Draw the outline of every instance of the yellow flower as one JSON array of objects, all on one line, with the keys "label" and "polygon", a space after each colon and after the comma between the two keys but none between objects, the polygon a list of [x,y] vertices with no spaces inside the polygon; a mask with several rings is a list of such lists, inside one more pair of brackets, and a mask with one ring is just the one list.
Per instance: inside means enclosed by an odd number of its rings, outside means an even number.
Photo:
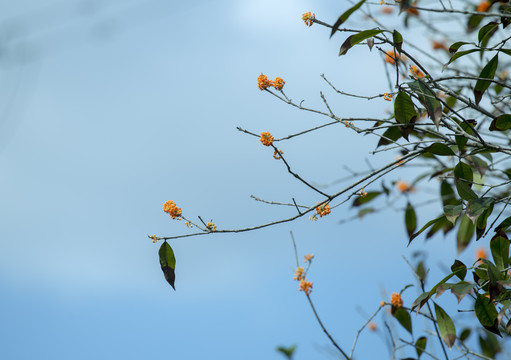
[{"label": "yellow flower", "polygon": [[328,215],[331,211],[330,210],[330,206],[327,202],[326,204],[321,205],[317,207],[316,208],[317,215],[318,215],[321,217]]},{"label": "yellow flower", "polygon": [[267,88],[272,86],[272,82],[268,80],[267,76],[262,74],[260,75],[259,75],[257,79],[258,83],[258,86],[260,90],[263,90]]},{"label": "yellow flower", "polygon": [[384,93],[384,100],[389,101],[391,101],[393,96],[391,93]]},{"label": "yellow flower", "polygon": [[157,238],[156,235],[153,235],[149,237],[152,239],[152,243],[156,243],[157,242]]},{"label": "yellow flower", "polygon": [[274,138],[273,137],[269,132],[261,132],[261,135],[260,140],[263,145],[268,146],[272,145],[273,143]]},{"label": "yellow flower", "polygon": [[304,256],[304,262],[311,262],[314,257],[314,254],[308,254]]},{"label": "yellow flower", "polygon": [[304,279],[304,268],[302,267],[297,267],[297,268],[295,272],[295,278],[294,276],[293,280],[300,281],[303,279]]},{"label": "yellow flower", "polygon": [[418,78],[422,78],[424,77],[424,73],[420,70],[419,69],[417,66],[413,65],[410,70],[410,71],[414,77],[417,76]]},{"label": "yellow flower", "polygon": [[398,293],[393,292],[391,295],[391,303],[395,308],[399,308],[403,306],[403,302],[400,294]]},{"label": "yellow flower", "polygon": [[208,222],[206,225],[207,228],[211,231],[216,231],[217,226],[213,223],[212,222]]},{"label": "yellow flower", "polygon": [[380,303],[381,308],[382,307],[385,306],[385,302],[382,300]]},{"label": "yellow flower", "polygon": [[176,206],[175,202],[171,200],[170,200],[166,202],[165,203],[163,207],[163,211],[167,213],[171,216],[171,218],[177,220],[175,219],[180,220],[180,216],[182,215],[182,210]]},{"label": "yellow flower", "polygon": [[301,280],[299,286],[299,291],[301,291],[305,292],[306,296],[310,294],[312,290],[313,284],[312,282],[308,281],[304,278],[302,279]]},{"label": "yellow flower", "polygon": [[315,13],[307,12],[302,15],[302,19],[305,23],[306,25],[310,27],[313,23],[315,19]]},{"label": "yellow flower", "polygon": [[400,181],[402,180],[396,182],[396,186],[400,192],[405,193],[405,192],[409,192],[414,190],[409,184],[404,181]]}]

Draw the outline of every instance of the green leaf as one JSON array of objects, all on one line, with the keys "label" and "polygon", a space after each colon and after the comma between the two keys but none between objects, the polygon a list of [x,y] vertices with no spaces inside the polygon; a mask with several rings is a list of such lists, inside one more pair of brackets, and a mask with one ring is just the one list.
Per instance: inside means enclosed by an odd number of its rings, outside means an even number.
[{"label": "green leaf", "polygon": [[428,85],[422,80],[418,78],[418,80],[408,83],[409,88],[418,95],[420,101],[425,107],[427,111],[428,115],[434,122],[438,129],[442,114],[442,106],[440,102],[436,97],[436,95],[434,91],[430,89]]},{"label": "green leaf", "polygon": [[455,205],[459,203],[456,199],[455,194],[451,186],[447,181],[443,180],[442,181],[440,187],[440,192],[443,205]]},{"label": "green leaf", "polygon": [[476,224],[476,240],[479,240],[483,235],[486,229],[488,216],[489,217],[490,216],[493,210],[494,206],[493,202],[488,209],[486,209],[481,216],[477,219]]},{"label": "green leaf", "polygon": [[424,304],[428,301],[430,297],[430,293],[428,292],[424,292],[412,303],[411,307],[411,311],[414,311],[417,307],[417,313],[418,313]]},{"label": "green leaf", "polygon": [[402,307],[400,308],[393,308],[392,314],[405,329],[411,334],[412,334],[412,326],[410,314],[404,309]]},{"label": "green leaf", "polygon": [[472,182],[473,180],[473,173],[471,167],[467,164],[461,161],[455,166],[454,170],[454,174],[456,178],[467,180],[468,182]]},{"label": "green leaf", "polygon": [[456,338],[456,332],[455,327],[453,322],[446,312],[438,305],[434,302],[435,309],[435,313],[437,321],[440,334],[442,338],[446,345],[450,348],[454,345]]},{"label": "green leaf", "polygon": [[401,133],[397,127],[390,127],[384,132],[377,145],[377,147],[389,144],[392,142],[397,140],[402,136]]},{"label": "green leaf", "polygon": [[463,329],[459,336],[459,340],[461,341],[465,341],[470,335],[471,334],[471,330],[470,328],[467,328]]},{"label": "green leaf", "polygon": [[445,217],[443,215],[439,217],[430,221],[423,226],[419,231],[415,233],[411,236],[410,237],[408,245],[410,245],[411,241],[419,235],[428,228]]},{"label": "green leaf", "polygon": [[459,205],[448,205],[444,206],[444,213],[448,221],[449,220],[454,226],[455,224],[457,219],[461,214],[463,209],[463,205],[461,204],[457,204]]},{"label": "green leaf", "polygon": [[338,29],[340,25],[341,25],[350,17],[352,13],[359,9],[363,4],[366,0],[362,0],[342,14],[338,19],[334,25],[333,25],[330,37],[331,38]]},{"label": "green leaf", "polygon": [[176,261],[173,250],[169,244],[165,240],[159,250],[159,258],[160,264],[166,280],[172,287],[175,291],[175,285],[174,287],[175,279],[175,267]]},{"label": "green leaf", "polygon": [[459,279],[463,281],[466,275],[467,271],[466,265],[462,262],[461,261],[456,259],[454,263],[451,267],[451,270]]},{"label": "green leaf", "polygon": [[412,205],[408,202],[407,205],[405,212],[405,221],[406,227],[409,237],[412,236],[417,226],[417,220],[416,213]]},{"label": "green leaf", "polygon": [[352,206],[355,207],[365,204],[369,202],[378,196],[382,194],[383,193],[378,191],[376,192],[368,192],[367,195],[366,195],[362,197],[362,196],[357,197],[353,202]]},{"label": "green leaf", "polygon": [[441,156],[454,156],[455,154],[447,145],[440,143],[435,143],[431,145],[427,148],[428,152],[434,155]]},{"label": "green leaf", "polygon": [[296,350],[296,346],[292,346],[287,348],[283,347],[277,347],[277,351],[281,353],[285,356],[290,360],[292,359],[294,351]]},{"label": "green leaf", "polygon": [[475,285],[475,284],[470,283],[463,281],[458,282],[460,283],[452,284],[450,287],[451,292],[455,295],[457,299],[459,304],[465,295],[466,295],[474,289]]},{"label": "green leaf", "polygon": [[467,44],[471,44],[470,42],[466,42],[460,41],[452,44],[449,48],[449,53],[453,53],[457,52],[460,47]]},{"label": "green leaf", "polygon": [[474,225],[479,216],[480,216],[494,203],[495,199],[487,197],[482,197],[484,198],[480,198],[469,201],[466,208],[466,212],[467,216],[471,219]]},{"label": "green leaf", "polygon": [[393,33],[393,39],[394,45],[398,52],[401,53],[402,46],[403,40],[402,35],[396,30],[394,30]]},{"label": "green leaf", "polygon": [[417,353],[417,357],[420,358],[420,357],[425,349],[426,349],[427,342],[427,338],[423,336],[417,340],[415,344],[415,348]]},{"label": "green leaf", "polygon": [[454,169],[455,183],[459,196],[463,199],[468,201],[477,199],[479,197],[475,193],[471,188],[471,183],[473,180],[473,173],[471,168],[469,165],[462,162],[459,162]]},{"label": "green leaf", "polygon": [[489,130],[492,131],[503,131],[507,130],[511,128],[511,115],[509,114],[504,114],[495,118],[490,125]]},{"label": "green leaf", "polygon": [[339,52],[339,56],[345,55],[350,48],[359,43],[367,39],[375,36],[383,32],[383,30],[373,29],[369,30],[362,31],[354,35],[349,36],[341,46]]},{"label": "green leaf", "polygon": [[[418,116],[414,106],[413,102],[407,93],[399,91],[395,99],[394,104],[394,114],[396,121],[400,124],[407,125],[411,123],[414,123]],[[404,138],[408,140],[409,133],[413,130],[413,126],[408,126],[404,127],[401,127],[401,132]]]},{"label": "green leaf", "polygon": [[458,253],[462,252],[468,245],[470,241],[474,234],[474,229],[475,227],[473,223],[467,215],[462,216],[457,235],[457,249]]},{"label": "green leaf", "polygon": [[484,93],[490,85],[491,81],[494,77],[498,66],[498,53],[487,63],[480,73],[479,78],[486,79],[489,80],[477,80],[476,84],[474,88],[474,95],[476,104],[480,104],[479,103]]},{"label": "green leaf", "polygon": [[491,251],[496,267],[500,270],[506,269],[509,265],[509,249],[510,243],[508,239],[506,238],[504,234],[497,233],[490,241],[490,247]]},{"label": "green leaf", "polygon": [[471,49],[469,50],[457,52],[453,55],[447,63],[443,66],[442,71],[446,69],[448,66],[449,65],[456,60],[464,56],[474,52],[479,52],[483,50],[477,49]]},{"label": "green leaf", "polygon": [[495,307],[492,302],[488,299],[484,297],[477,293],[477,296],[474,307],[475,312],[476,316],[483,327],[492,332],[500,336],[500,333],[498,329],[498,321],[497,319],[498,313]]},{"label": "green leaf", "polygon": [[496,232],[502,231],[506,231],[509,226],[510,228],[511,224],[511,216],[501,222],[495,229]]},{"label": "green leaf", "polygon": [[470,32],[474,31],[478,27],[481,22],[483,18],[483,16],[479,15],[471,15],[468,20],[467,25],[467,31]]},{"label": "green leaf", "polygon": [[490,22],[482,27],[479,31],[478,36],[478,41],[480,46],[485,48],[488,42],[488,41],[491,37],[496,31],[498,29],[499,23],[495,22]]},{"label": "green leaf", "polygon": [[[468,140],[468,138],[464,136],[456,135],[455,138],[455,140],[459,150],[460,151],[464,148]],[[460,124],[461,128],[469,135],[472,135],[473,131],[473,129],[466,123],[464,122]]]}]

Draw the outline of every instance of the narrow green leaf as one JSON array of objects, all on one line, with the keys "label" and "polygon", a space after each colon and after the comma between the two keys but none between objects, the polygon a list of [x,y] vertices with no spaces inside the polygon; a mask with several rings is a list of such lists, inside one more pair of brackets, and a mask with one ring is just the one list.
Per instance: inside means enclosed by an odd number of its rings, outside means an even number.
[{"label": "narrow green leaf", "polygon": [[509,265],[509,250],[510,244],[509,240],[505,236],[505,234],[498,233],[490,240],[490,247],[493,259],[497,268],[500,270],[506,269]]},{"label": "narrow green leaf", "polygon": [[442,143],[435,143],[429,146],[427,151],[434,155],[441,156],[454,156],[455,154],[448,146]]},{"label": "narrow green leaf", "polygon": [[460,303],[464,296],[465,296],[473,290],[475,286],[475,284],[469,283],[464,281],[460,281],[459,283],[454,284],[450,287],[451,293],[453,293],[456,297],[458,301],[458,305]]},{"label": "narrow green leaf", "polygon": [[501,222],[495,229],[496,232],[505,231],[511,226],[511,216]]},{"label": "narrow green leaf", "polygon": [[511,128],[511,115],[509,114],[504,114],[495,118],[490,125],[489,130],[492,131],[503,131],[507,130]]},{"label": "narrow green leaf", "polygon": [[446,312],[438,305],[434,302],[435,309],[435,313],[437,321],[440,334],[442,338],[446,345],[450,348],[454,345],[456,338],[456,332],[455,327],[453,322]]},{"label": "narrow green leaf", "polygon": [[475,227],[472,221],[465,215],[462,216],[457,235],[457,249],[458,253],[462,252],[468,245],[470,241],[473,236]]},{"label": "narrow green leaf", "polygon": [[478,27],[481,22],[483,18],[483,16],[479,15],[471,15],[468,20],[467,25],[467,31],[470,32],[474,31]]},{"label": "narrow green leaf", "polygon": [[455,205],[459,202],[456,199],[454,191],[451,186],[447,181],[443,180],[442,181],[440,187],[440,193],[443,205]]},{"label": "narrow green leaf", "polygon": [[457,52],[453,55],[447,63],[443,66],[442,71],[446,69],[448,66],[449,65],[456,60],[464,56],[474,52],[479,52],[483,50],[477,49],[471,49],[469,50]]},{"label": "narrow green leaf", "polygon": [[412,326],[410,314],[406,310],[401,307],[402,308],[392,309],[394,310],[392,314],[405,329],[411,334],[412,334]]},{"label": "narrow green leaf", "polygon": [[375,36],[383,32],[383,30],[373,29],[369,30],[362,31],[354,35],[349,36],[341,46],[339,52],[339,56],[345,55],[350,48],[359,43],[367,39]]},{"label": "narrow green leaf", "polygon": [[[455,138],[456,143],[460,152],[465,146],[468,140],[468,138],[464,136],[456,135]],[[472,135],[473,131],[472,128],[466,123],[464,122],[460,124],[461,128],[469,135]]]},{"label": "narrow green leaf", "polygon": [[475,312],[476,316],[483,327],[492,332],[500,336],[500,333],[498,329],[498,323],[497,316],[498,318],[498,313],[495,307],[492,302],[488,299],[477,293],[477,296],[474,307]]},{"label": "narrow green leaf", "polygon": [[[418,116],[414,106],[413,102],[407,93],[400,91],[399,92],[395,99],[394,104],[394,115],[398,123],[401,124],[407,125],[411,123],[414,123]],[[401,133],[406,140],[408,140],[408,136],[413,129],[413,126],[407,126],[403,127],[400,127]]]},{"label": "narrow green leaf", "polygon": [[464,181],[463,180],[455,179],[455,183],[457,190],[458,193],[461,198],[467,201],[474,200],[478,198],[477,194],[470,188],[470,184]]},{"label": "narrow green leaf", "polygon": [[292,360],[294,351],[296,350],[296,346],[292,346],[287,348],[283,347],[277,347],[277,351],[281,353],[285,356],[286,356],[288,360]]},{"label": "narrow green leaf", "polygon": [[[497,29],[499,25],[499,23],[495,22],[490,22],[482,27],[479,31],[478,36],[478,40],[479,44],[483,47],[485,47],[485,45],[488,41],[490,37],[494,34]],[[486,43],[482,44],[483,40]]]},{"label": "narrow green leaf", "polygon": [[175,279],[175,267],[176,261],[173,250],[169,244],[165,240],[159,250],[159,258],[160,264],[166,280],[172,287],[175,291],[175,285],[174,287]]},{"label": "narrow green leaf", "polygon": [[465,341],[470,335],[471,334],[471,330],[470,328],[467,328],[463,329],[459,336],[459,340],[461,341]]},{"label": "narrow green leaf", "polygon": [[408,202],[405,212],[405,223],[408,234],[409,237],[413,235],[415,230],[416,230],[417,224],[417,220],[416,213],[412,205]]},{"label": "narrow green leaf", "polygon": [[416,341],[415,346],[417,356],[419,359],[426,348],[427,342],[427,338],[423,336]]},{"label": "narrow green leaf", "polygon": [[383,134],[379,141],[377,145],[377,147],[382,146],[389,144],[393,141],[395,141],[399,139],[402,135],[398,128],[396,127],[389,127]]},{"label": "narrow green leaf", "polygon": [[430,221],[423,226],[419,231],[415,233],[411,236],[410,237],[408,245],[410,245],[411,241],[419,235],[428,228],[440,220],[444,218],[444,215]]},{"label": "narrow green leaf", "polygon": [[481,216],[477,219],[476,224],[476,240],[479,240],[483,235],[486,229],[488,216],[489,217],[490,216],[493,210],[494,206],[493,202],[488,209],[486,209]]},{"label": "narrow green leaf", "polygon": [[369,202],[378,196],[382,194],[382,192],[378,192],[368,192],[367,195],[363,196],[364,197],[361,196],[357,197],[353,202],[352,206],[355,207],[365,204]]},{"label": "narrow green leaf", "polygon": [[402,35],[396,30],[394,30],[393,33],[393,39],[394,45],[398,52],[401,53],[402,46],[403,40]]},{"label": "narrow green leaf", "polygon": [[366,0],[362,0],[342,14],[338,19],[334,25],[333,25],[330,37],[331,38],[338,29],[340,25],[342,25],[351,15],[353,13],[361,7],[365,1]]},{"label": "narrow green leaf", "polygon": [[414,311],[416,308],[417,310],[415,311],[419,312],[423,305],[429,300],[430,296],[429,292],[424,292],[412,303],[411,307],[411,311]]},{"label": "narrow green leaf", "polygon": [[470,42],[466,42],[460,41],[452,44],[449,48],[449,53],[453,53],[457,52],[460,47],[467,44],[470,44]]},{"label": "narrow green leaf", "polygon": [[[476,104],[479,104],[480,100],[481,100],[484,93],[490,85],[491,81],[494,77],[498,66],[498,53],[488,62],[482,70],[479,76],[481,79],[477,80],[476,84],[474,88],[474,95]],[[489,80],[481,80],[482,79],[487,79]]]},{"label": "narrow green leaf", "polygon": [[429,118],[432,119],[438,129],[442,114],[442,106],[440,102],[436,97],[435,93],[423,80],[419,79],[418,80],[408,83],[409,88],[418,95],[420,101],[425,107],[427,111]]}]

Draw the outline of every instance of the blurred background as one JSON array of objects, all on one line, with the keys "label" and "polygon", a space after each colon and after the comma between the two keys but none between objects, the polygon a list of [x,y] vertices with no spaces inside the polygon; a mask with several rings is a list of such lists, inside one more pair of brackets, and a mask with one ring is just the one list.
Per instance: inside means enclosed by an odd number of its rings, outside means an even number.
[{"label": "blurred background", "polygon": [[[315,283],[311,296],[326,327],[342,347],[350,349],[356,331],[391,293],[416,282],[402,254],[412,261],[425,242],[420,238],[409,248],[402,214],[393,210],[339,225],[356,214],[347,203],[317,221],[301,220],[249,233],[179,239],[171,242],[177,259],[175,292],[164,280],[157,257],[159,244],[153,244],[147,235],[168,236],[189,233],[183,221],[173,221],[161,210],[165,201],[174,200],[187,218],[211,220],[221,229],[245,227],[294,215],[294,210],[255,202],[250,195],[272,201],[311,204],[324,200],[295,180],[258,139],[237,131],[237,125],[252,132],[270,131],[277,138],[326,123],[330,119],[295,109],[256,87],[258,74],[284,78],[286,95],[303,105],[325,110],[318,91],[323,91],[333,111],[341,117],[382,117],[393,103],[340,97],[319,77],[322,73],[341,90],[368,96],[390,91],[381,55],[364,47],[353,48],[348,56],[336,57],[344,33],[330,39],[328,29],[315,25],[308,29],[301,20],[302,12],[315,11],[317,18],[332,24],[348,5],[333,6],[332,1],[284,0],[188,1],[136,0],[1,1],[0,21],[0,319],[0,357],[6,359],[139,359],[144,358],[201,359],[283,359],[275,347],[297,345],[296,359],[331,358],[336,356],[293,278],[295,263],[290,231],[294,232],[301,261],[306,253],[316,254],[308,278]],[[327,184],[351,174],[393,160],[399,153],[368,154],[376,147],[376,138],[359,136],[343,126],[329,127],[279,144],[294,170],[315,184]],[[437,280],[455,254],[455,241],[437,237],[427,243],[432,276]],[[358,358],[388,357],[381,316],[374,320],[380,330],[362,333],[356,353]],[[400,179],[409,181],[414,171],[404,168],[390,175],[387,186]],[[433,206],[419,213],[419,227],[441,210]],[[432,195],[425,188],[409,196],[417,204]],[[408,306],[420,292],[415,286],[402,294]],[[468,263],[475,259],[471,248],[460,257]],[[373,27],[358,15],[360,27]],[[333,193],[342,183],[327,189]],[[399,210],[404,201],[394,203]]]}]

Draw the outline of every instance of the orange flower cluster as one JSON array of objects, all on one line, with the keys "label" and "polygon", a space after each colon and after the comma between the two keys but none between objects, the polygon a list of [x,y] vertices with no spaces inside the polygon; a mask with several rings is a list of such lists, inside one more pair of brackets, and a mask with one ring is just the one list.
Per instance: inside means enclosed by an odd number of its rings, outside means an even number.
[{"label": "orange flower cluster", "polygon": [[330,210],[330,205],[327,203],[324,204],[317,207],[316,208],[317,215],[318,215],[321,217],[328,215],[331,211]]},{"label": "orange flower cluster", "polygon": [[381,11],[384,14],[392,14],[393,12],[393,11],[392,7],[386,6],[382,8]]},{"label": "orange flower cluster", "polygon": [[310,27],[313,23],[315,19],[315,13],[307,12],[302,15],[302,19],[306,25]]},{"label": "orange flower cluster", "polygon": [[165,203],[163,207],[163,211],[167,213],[171,216],[172,219],[176,220],[180,220],[180,218],[182,214],[182,210],[176,206],[175,202],[171,200],[170,200],[166,202]]},{"label": "orange flower cluster", "polygon": [[314,254],[308,254],[304,256],[304,261],[305,263],[310,262],[311,262],[314,257]]},{"label": "orange flower cluster", "polygon": [[384,93],[384,100],[388,101],[392,101],[392,97],[394,96],[390,93]]},{"label": "orange flower cluster", "polygon": [[396,308],[400,308],[403,306],[403,302],[400,294],[395,292],[391,294],[391,304]]},{"label": "orange flower cluster", "polygon": [[487,1],[481,1],[483,2],[479,3],[476,9],[477,12],[487,12],[491,6],[491,2]]},{"label": "orange flower cluster", "polygon": [[424,74],[417,66],[413,65],[410,70],[410,71],[414,77],[417,76],[419,78],[423,78],[425,76]]},{"label": "orange flower cluster", "polygon": [[409,184],[404,181],[400,181],[402,180],[396,182],[396,186],[399,191],[403,193],[411,191],[413,189]]},{"label": "orange flower cluster", "polygon": [[284,86],[285,82],[282,78],[278,77],[277,76],[273,82],[273,85],[275,89],[279,91],[282,90],[283,86]]},{"label": "orange flower cluster", "polygon": [[273,137],[269,132],[261,132],[261,135],[260,140],[263,145],[267,146],[271,146],[273,143],[274,138]]},{"label": "orange flower cluster", "polygon": [[151,235],[153,236],[148,236],[152,239],[152,243],[156,243],[157,242],[157,238],[156,235]]},{"label": "orange flower cluster", "polygon": [[476,258],[479,259],[487,259],[487,253],[485,249],[481,247],[482,248],[478,248],[476,252]]},{"label": "orange flower cluster", "polygon": [[297,267],[296,271],[295,272],[295,278],[294,276],[293,280],[300,281],[303,279],[305,279],[304,268],[302,267]]},{"label": "orange flower cluster", "polygon": [[262,90],[266,89],[270,87],[274,87],[276,90],[280,91],[282,90],[285,83],[285,82],[282,78],[278,77],[275,78],[275,80],[268,80],[267,76],[263,74],[262,74],[258,76],[257,80],[259,89]]},{"label": "orange flower cluster", "polygon": [[448,51],[448,48],[445,43],[436,41],[432,41],[431,43],[434,50],[441,50]]},{"label": "orange flower cluster", "polygon": [[208,222],[206,225],[207,228],[211,231],[216,231],[217,226],[213,223],[212,222]]},{"label": "orange flower cluster", "polygon": [[299,286],[299,291],[301,291],[305,292],[306,296],[310,294],[312,290],[313,284],[312,282],[308,281],[304,278],[305,279],[301,279]]},{"label": "orange flower cluster", "polygon": [[364,197],[368,195],[368,193],[363,191],[365,190],[362,188],[358,191],[358,195],[361,197]]},{"label": "orange flower cluster", "polygon": [[377,327],[375,323],[374,322],[370,322],[368,326],[369,330],[372,331],[376,331],[377,329]]},{"label": "orange flower cluster", "polygon": [[280,149],[277,150],[279,151],[275,150],[273,155],[274,159],[278,160],[281,159],[281,155],[283,154],[283,151]]},{"label": "orange flower cluster", "polygon": [[186,223],[185,221],[185,225],[190,228],[194,227],[193,226],[193,224],[187,221]]},{"label": "orange flower cluster", "polygon": [[353,126],[353,122],[349,122],[345,120],[343,122],[346,128],[347,127]]},{"label": "orange flower cluster", "polygon": [[381,308],[382,307],[385,306],[385,302],[382,300],[380,303]]},{"label": "orange flower cluster", "polygon": [[393,50],[390,50],[386,52],[385,58],[385,62],[392,64],[395,64],[397,60],[398,61],[402,61],[405,62],[407,61],[406,57],[403,56],[398,54]]}]

